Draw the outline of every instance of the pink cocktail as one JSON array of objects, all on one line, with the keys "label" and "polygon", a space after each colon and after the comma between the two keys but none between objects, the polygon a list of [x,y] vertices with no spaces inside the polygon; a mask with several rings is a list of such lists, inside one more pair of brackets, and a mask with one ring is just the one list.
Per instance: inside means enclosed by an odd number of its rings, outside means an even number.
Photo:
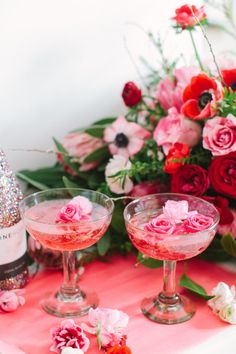
[{"label": "pink cocktail", "polygon": [[[76,253],[75,251],[84,249],[96,243],[105,233],[111,221],[114,204],[112,200],[105,195],[94,191],[76,188],[61,188],[48,190],[30,195],[23,200],[20,205],[22,217],[27,230],[31,236],[45,247],[50,249],[62,251],[63,255],[64,281],[59,291],[55,294],[51,295],[41,303],[44,309],[48,312],[57,316],[64,317],[68,317],[81,316],[87,313],[91,307],[96,307],[98,303],[98,299],[96,293],[86,293],[81,291],[78,285],[78,275],[75,268]],[[81,213],[83,209],[77,202],[75,210],[70,211],[71,204],[75,198],[85,200],[85,206],[89,206],[89,211],[85,215]],[[61,212],[68,207],[67,212]],[[74,213],[72,218],[72,211]]]},{"label": "pink cocktail", "polygon": [[[199,198],[187,195],[175,194],[156,194],[144,197],[136,200],[127,205],[124,212],[124,216],[127,230],[130,238],[135,247],[145,255],[154,259],[163,260],[164,280],[163,291],[157,296],[143,300],[141,306],[142,311],[146,317],[156,322],[168,324],[173,324],[183,322],[191,318],[194,314],[195,310],[192,304],[186,297],[180,296],[176,293],[175,277],[176,261],[188,259],[198,255],[206,249],[214,237],[219,220],[219,213],[213,205]],[[178,212],[175,213],[175,206],[181,206],[182,214]],[[167,210],[167,204],[174,205],[173,210]],[[183,204],[186,208],[182,210]]]}]

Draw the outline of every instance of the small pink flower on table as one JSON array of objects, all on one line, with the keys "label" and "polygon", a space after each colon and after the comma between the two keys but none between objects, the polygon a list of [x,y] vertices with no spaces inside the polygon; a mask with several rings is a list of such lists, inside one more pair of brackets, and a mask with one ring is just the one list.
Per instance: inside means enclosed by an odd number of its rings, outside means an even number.
[{"label": "small pink flower on table", "polygon": [[23,306],[25,303],[25,299],[22,294],[22,291],[20,290],[14,290],[16,291],[10,290],[12,291],[0,291],[0,309],[5,312],[12,312],[16,310],[19,306]]},{"label": "small pink flower on table", "polygon": [[144,140],[150,138],[151,136],[150,132],[145,129],[136,123],[127,121],[124,116],[120,116],[113,124],[105,129],[104,134],[104,141],[109,144],[108,146],[110,151],[112,155],[117,155],[115,154],[121,155],[127,158],[134,155],[140,151],[144,144]]},{"label": "small pink flower on table", "polygon": [[205,124],[203,131],[203,147],[211,151],[214,156],[218,156],[225,155],[231,152],[236,151],[236,118],[231,113],[226,117],[217,117],[208,120]]},{"label": "small pink flower on table", "polygon": [[122,341],[124,334],[125,328],[127,327],[129,318],[127,314],[121,311],[115,309],[103,308],[95,308],[97,309],[90,308],[88,315],[88,324],[83,324],[83,327],[86,332],[97,335],[97,339],[100,347],[105,348],[109,346],[119,345]]},{"label": "small pink flower on table", "polygon": [[185,118],[183,115],[178,112],[176,108],[172,108],[168,110],[168,115],[160,120],[155,129],[153,137],[156,142],[158,146],[162,146],[164,152],[167,156],[169,150],[173,145],[173,144],[177,142],[181,143],[186,144],[190,147],[193,147],[198,144],[201,136],[201,128],[199,124],[190,120]]},{"label": "small pink flower on table", "polygon": [[131,179],[127,176],[126,175],[125,180],[121,179],[114,175],[119,172],[123,170],[128,170],[130,169],[132,165],[130,161],[125,157],[121,155],[114,155],[109,161],[106,167],[105,172],[106,181],[111,191],[117,194],[121,194],[125,193],[126,194],[130,193],[133,187],[133,183]]},{"label": "small pink flower on table", "polygon": [[[73,320],[69,319],[61,322],[60,326],[56,328],[51,330],[51,335],[53,342],[53,344],[50,349],[53,352],[57,353],[61,353],[61,352],[64,348],[69,347],[82,350],[82,352],[86,352],[89,348],[90,342],[83,330],[83,328],[75,323]],[[75,354],[77,354],[76,351]]]},{"label": "small pink flower on table", "polygon": [[78,197],[75,197],[60,210],[57,216],[56,221],[58,223],[78,222],[79,221],[88,219],[92,211],[92,204],[86,197],[80,196],[76,196]]}]

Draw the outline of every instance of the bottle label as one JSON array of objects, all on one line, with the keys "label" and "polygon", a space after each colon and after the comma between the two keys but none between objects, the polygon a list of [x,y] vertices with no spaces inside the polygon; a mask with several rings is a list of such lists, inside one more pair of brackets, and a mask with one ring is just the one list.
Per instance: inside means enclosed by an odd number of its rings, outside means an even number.
[{"label": "bottle label", "polygon": [[22,220],[11,227],[7,228],[0,229],[0,274],[2,266],[7,265],[11,265],[8,263],[16,262],[22,258],[25,255],[27,247],[26,238],[26,234],[24,226]]}]

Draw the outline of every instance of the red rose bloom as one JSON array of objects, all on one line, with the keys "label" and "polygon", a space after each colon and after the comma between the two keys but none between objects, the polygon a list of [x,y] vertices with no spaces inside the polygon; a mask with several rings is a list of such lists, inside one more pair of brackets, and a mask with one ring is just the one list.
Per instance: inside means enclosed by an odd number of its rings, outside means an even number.
[{"label": "red rose bloom", "polygon": [[125,345],[115,345],[117,346],[113,346],[109,348],[107,348],[106,353],[109,354],[132,354],[130,348]]},{"label": "red rose bloom", "polygon": [[199,120],[212,117],[217,113],[216,108],[216,102],[223,98],[223,92],[222,85],[214,78],[210,78],[205,72],[191,78],[191,83],[186,87],[183,93],[183,101],[182,112],[185,116],[194,120]]},{"label": "red rose bloom", "polygon": [[176,16],[172,18],[176,21],[177,26],[179,26],[183,29],[189,28],[194,26],[198,24],[198,21],[201,22],[206,19],[206,14],[203,6],[199,8],[193,5],[192,6],[186,5],[184,5],[179,8],[175,10],[175,12]]},{"label": "red rose bloom", "polygon": [[216,192],[236,199],[236,152],[231,152],[230,154],[222,156],[216,157],[211,163],[209,170],[209,175],[211,183]]},{"label": "red rose bloom", "polygon": [[145,196],[151,194],[159,193],[163,193],[168,191],[168,186],[163,184],[161,184],[159,180],[154,180],[156,181],[145,181],[138,184],[134,186],[130,195],[133,197],[140,197]]},{"label": "red rose bloom", "polygon": [[225,84],[234,91],[236,91],[236,68],[229,70],[222,70],[222,76]]},{"label": "red rose bloom", "polygon": [[131,107],[135,106],[137,104],[141,101],[142,95],[142,93],[140,89],[132,82],[127,82],[124,87],[122,94],[122,97],[126,106]]},{"label": "red rose bloom", "polygon": [[231,211],[229,207],[229,203],[228,199],[225,198],[220,196],[213,197],[211,196],[205,196],[201,198],[213,204],[219,212],[220,216],[220,220],[219,224],[223,225],[232,223],[234,219],[233,213]]},{"label": "red rose bloom", "polygon": [[184,163],[185,162],[185,158],[190,156],[190,152],[189,147],[187,144],[179,143],[177,142],[171,147],[168,153],[165,164],[164,169],[165,172],[170,174],[174,174]]},{"label": "red rose bloom", "polygon": [[188,194],[196,196],[200,196],[205,193],[209,186],[209,179],[207,171],[203,168],[197,165],[189,164],[190,165],[185,165],[179,168],[179,170],[172,176],[171,185],[171,192],[178,193]]}]

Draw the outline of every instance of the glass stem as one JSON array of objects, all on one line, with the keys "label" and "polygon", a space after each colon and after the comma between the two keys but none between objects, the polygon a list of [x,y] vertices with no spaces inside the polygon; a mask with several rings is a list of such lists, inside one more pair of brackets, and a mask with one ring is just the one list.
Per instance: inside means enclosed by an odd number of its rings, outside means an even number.
[{"label": "glass stem", "polygon": [[65,299],[71,300],[75,297],[78,297],[81,293],[80,289],[78,285],[78,275],[75,268],[76,256],[76,252],[74,251],[67,251],[63,252],[63,264],[64,280],[60,290],[60,295]]},{"label": "glass stem", "polygon": [[178,300],[178,296],[176,293],[176,282],[175,278],[176,268],[176,261],[163,261],[163,277],[164,281],[163,288],[162,292],[159,295],[159,300],[164,303],[176,303]]}]

